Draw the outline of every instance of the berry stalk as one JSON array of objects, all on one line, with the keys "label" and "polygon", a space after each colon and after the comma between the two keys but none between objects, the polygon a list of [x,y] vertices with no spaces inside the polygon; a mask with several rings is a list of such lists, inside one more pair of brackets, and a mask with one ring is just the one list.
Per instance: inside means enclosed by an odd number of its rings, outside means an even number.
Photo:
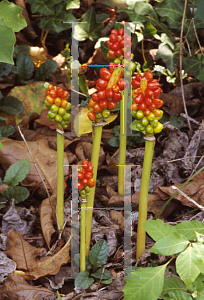
[{"label": "berry stalk", "polygon": [[86,270],[86,259],[85,261],[86,253],[86,202],[82,200],[81,203],[81,211],[80,228],[80,271],[82,271]]},{"label": "berry stalk", "polygon": [[[92,221],[93,209],[95,190],[95,186],[94,186],[87,197],[87,201],[86,220],[87,220],[86,225],[86,255],[88,258],[89,254],[89,251],[91,239],[91,229]],[[93,142],[92,153],[91,162],[94,168],[94,171],[93,178],[96,182],[97,174],[98,164],[100,149],[101,140],[102,134],[102,130],[103,126],[101,125],[97,126],[94,126],[94,135]]]}]

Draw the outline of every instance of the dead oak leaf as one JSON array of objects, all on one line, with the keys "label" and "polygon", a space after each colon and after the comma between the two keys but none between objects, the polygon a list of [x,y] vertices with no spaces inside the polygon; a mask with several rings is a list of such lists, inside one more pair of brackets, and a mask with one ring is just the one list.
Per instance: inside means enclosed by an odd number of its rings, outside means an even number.
[{"label": "dead oak leaf", "polygon": [[70,246],[70,240],[68,240],[68,241],[65,245],[59,252],[52,256],[48,257],[42,259],[37,261],[37,267],[31,271],[25,272],[25,276],[27,277],[35,280],[41,277],[48,275],[54,275],[58,273],[60,269],[61,266],[67,264],[70,258],[69,254]]},{"label": "dead oak leaf", "polygon": [[30,270],[34,269],[37,265],[36,258],[38,256],[42,253],[42,249],[31,246],[28,242],[23,239],[22,234],[18,232],[11,229],[8,233],[7,236],[7,247],[6,254],[13,259],[16,263],[17,264],[17,268],[23,270]]},{"label": "dead oak leaf", "polygon": [[3,300],[11,299],[20,300],[26,300],[30,299],[35,300],[40,300],[47,296],[55,294],[55,293],[45,288],[32,286],[27,283],[23,277],[19,276],[14,273],[10,273],[12,274],[9,274],[6,281],[4,285],[0,286],[0,299]]}]

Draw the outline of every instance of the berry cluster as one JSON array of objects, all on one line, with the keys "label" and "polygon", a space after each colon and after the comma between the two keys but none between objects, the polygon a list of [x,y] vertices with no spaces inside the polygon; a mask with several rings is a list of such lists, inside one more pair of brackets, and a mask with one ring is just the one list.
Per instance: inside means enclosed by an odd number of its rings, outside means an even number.
[{"label": "berry cluster", "polygon": [[82,165],[78,170],[78,188],[81,198],[85,198],[89,195],[90,189],[91,188],[95,186],[96,182],[93,178],[93,168],[94,168],[91,162],[86,161],[88,160],[84,160],[82,161]]},{"label": "berry cluster", "polygon": [[146,71],[143,76],[139,72],[133,80],[131,84],[135,88],[132,92],[132,113],[133,117],[137,119],[138,121],[136,125],[140,131],[145,131],[146,134],[151,135],[154,133],[159,133],[163,129],[163,125],[157,121],[163,117],[163,111],[159,109],[163,106],[163,101],[158,98],[161,92],[160,83],[155,79],[153,79],[153,75],[150,71]]},{"label": "berry cluster", "polygon": [[117,83],[112,85],[113,86],[109,88],[109,81],[115,68],[115,67],[111,62],[108,69],[104,67],[100,69],[100,74],[101,78],[97,80],[96,89],[97,89],[97,93],[92,94],[92,98],[89,100],[89,104],[93,111],[89,112],[87,115],[91,121],[96,122],[100,122],[103,118],[107,119],[110,115],[110,110],[114,109],[119,101],[123,98],[120,91],[124,90],[124,89],[127,85],[126,81],[121,77],[123,77],[123,73],[121,72],[120,78],[118,79]]},{"label": "berry cluster", "polygon": [[121,63],[124,57],[124,52],[126,58],[129,59],[131,58],[131,36],[125,33],[123,28],[122,28],[117,31],[116,29],[111,30],[111,35],[110,33],[109,39],[106,43],[109,49],[108,52],[107,57],[110,59],[115,59],[118,60],[113,62],[115,63]]},{"label": "berry cluster", "polygon": [[72,110],[71,109],[71,103],[66,100],[67,99],[69,95],[68,91],[65,91],[61,88],[57,88],[55,87],[51,84],[49,84],[46,91],[46,98],[44,102],[47,108],[49,109],[47,117],[50,121],[59,123],[63,128],[66,128],[69,123],[71,122],[71,115],[68,111]]}]

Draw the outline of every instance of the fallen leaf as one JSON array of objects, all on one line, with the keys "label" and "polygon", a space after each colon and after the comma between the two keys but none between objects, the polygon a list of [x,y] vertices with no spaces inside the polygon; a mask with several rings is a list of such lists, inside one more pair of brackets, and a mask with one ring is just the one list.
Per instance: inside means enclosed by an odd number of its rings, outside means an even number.
[{"label": "fallen leaf", "polygon": [[12,273],[16,268],[16,263],[12,260],[7,257],[5,253],[5,252],[0,251],[0,282],[6,281],[5,280],[9,273]]},{"label": "fallen leaf", "polygon": [[[186,184],[186,186],[182,188],[182,192],[186,194],[187,196],[191,198],[196,202],[201,205],[204,205],[204,179],[200,179],[196,181],[192,181]],[[156,191],[162,199],[166,200],[176,192],[177,191],[170,186],[168,187],[158,187]],[[182,195],[178,192],[173,198],[181,202],[183,205],[191,207],[197,207],[197,206],[188,200]],[[178,189],[182,184],[175,184],[175,185]]]},{"label": "fallen leaf", "polygon": [[41,63],[41,64],[48,60],[48,54],[46,49],[42,47],[40,47],[34,46],[30,48],[30,52],[29,53],[35,65],[36,64]]},{"label": "fallen leaf", "polygon": [[[0,163],[6,172],[10,165],[22,159],[27,159],[30,161],[31,165],[30,171],[26,178],[22,181],[21,185],[26,186],[26,187],[40,185],[43,189],[45,189],[37,172],[34,164],[31,158],[24,141],[18,141],[12,140],[8,138],[4,138],[1,140],[5,149],[0,149]],[[43,178],[44,178],[45,182],[50,190],[54,190],[57,186],[57,152],[49,148],[48,144],[42,140],[38,140],[33,142],[27,142],[30,150],[33,156]],[[64,171],[64,175],[68,177],[69,171],[68,166]],[[65,153],[64,160],[64,164],[69,164]],[[65,189],[66,187],[66,181],[65,183]]]},{"label": "fallen leaf", "polygon": [[122,212],[123,211],[110,210],[110,214],[112,222],[120,226],[121,230],[123,230],[124,222],[124,218]]},{"label": "fallen leaf", "polygon": [[65,57],[63,55],[59,53],[57,56],[53,57],[53,60],[56,61],[59,68],[65,63]]},{"label": "fallen leaf", "polygon": [[10,274],[9,274],[6,281],[4,285],[0,286],[0,299],[3,300],[11,299],[20,300],[26,300],[30,299],[35,300],[40,300],[47,296],[55,294],[55,293],[45,288],[32,286],[27,283],[24,278],[13,273],[12,273]]},{"label": "fallen leaf", "polygon": [[54,275],[58,273],[61,266],[65,264],[69,261],[70,257],[69,255],[70,245],[70,240],[68,240],[68,241],[65,245],[59,252],[52,256],[48,257],[42,259],[37,261],[37,267],[31,271],[26,271],[25,274],[26,276],[30,276],[31,278],[35,280],[41,277],[48,275]]},{"label": "fallen leaf", "polygon": [[42,110],[46,108],[44,102],[46,95],[45,91],[44,82],[39,82],[35,81],[27,85],[21,86],[15,86],[11,91],[10,96],[13,96],[17,98],[22,102],[24,109],[22,113],[17,115],[9,115],[7,118],[7,123],[13,125],[17,124],[21,124],[21,126],[27,128],[29,122],[40,115]]},{"label": "fallen leaf", "polygon": [[0,185],[0,194],[3,194],[4,191],[9,188],[9,186],[4,184],[2,185]]},{"label": "fallen leaf", "polygon": [[50,242],[52,234],[56,231],[54,227],[54,225],[56,222],[56,189],[51,197],[43,200],[40,209],[40,218],[42,231],[46,242],[48,246],[49,248],[50,246]]},{"label": "fallen leaf", "polygon": [[23,239],[22,234],[18,232],[11,229],[8,233],[7,236],[7,247],[6,254],[13,259],[16,263],[17,264],[17,268],[23,270],[30,270],[34,269],[37,265],[36,258],[38,256],[42,253],[42,249],[31,246],[28,242]]}]

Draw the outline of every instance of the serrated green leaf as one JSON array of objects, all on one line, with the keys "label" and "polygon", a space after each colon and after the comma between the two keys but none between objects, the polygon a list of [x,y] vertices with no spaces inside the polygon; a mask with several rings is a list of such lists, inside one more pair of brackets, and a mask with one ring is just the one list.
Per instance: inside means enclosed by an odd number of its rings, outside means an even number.
[{"label": "serrated green leaf", "polygon": [[110,272],[108,270],[101,268],[100,268],[95,271],[97,272],[92,273],[91,276],[95,278],[100,279],[106,280],[110,278],[111,276]]},{"label": "serrated green leaf", "polygon": [[82,93],[87,94],[88,94],[88,85],[87,80],[85,75],[79,75],[79,87]]},{"label": "serrated green leaf", "polygon": [[93,278],[89,278],[89,274],[88,271],[84,270],[86,271],[80,271],[82,272],[78,273],[75,279],[75,287],[79,286],[85,288],[83,289],[87,289],[94,281],[94,279]]},{"label": "serrated green leaf", "polygon": [[46,61],[42,64],[40,66],[36,72],[35,79],[37,81],[42,81],[49,78],[57,69],[57,62],[53,60],[48,60]]},{"label": "serrated green leaf", "polygon": [[45,15],[51,15],[55,13],[54,8],[55,4],[57,4],[61,2],[61,0],[27,0],[28,3],[31,4],[31,9],[32,13],[39,13]]},{"label": "serrated green leaf", "polygon": [[175,277],[165,277],[164,280],[164,284],[163,289],[161,295],[161,296],[167,294],[171,291],[180,290],[184,291],[186,290],[185,286],[182,281]]},{"label": "serrated green leaf", "polygon": [[119,138],[116,136],[111,137],[108,141],[108,144],[113,147],[119,147],[120,143]]},{"label": "serrated green leaf", "polygon": [[167,264],[157,267],[149,267],[142,269],[137,270],[131,273],[131,277],[129,275],[125,278],[124,279],[126,282],[125,286],[122,291],[124,292],[124,300],[150,300],[150,294],[151,296],[151,300],[157,300],[160,295],[162,291],[164,279],[164,274]]},{"label": "serrated green leaf", "polygon": [[92,248],[89,257],[90,261],[93,266],[93,271],[94,271],[99,267],[103,266],[107,261],[108,255],[108,245],[106,241],[102,239],[96,243]]},{"label": "serrated green leaf", "polygon": [[177,291],[171,291],[167,294],[171,297],[168,299],[173,300],[192,300],[192,297],[185,291],[179,290],[175,290]]},{"label": "serrated green leaf", "polygon": [[184,123],[184,118],[181,116],[178,117],[174,115],[171,115],[170,118],[170,124],[179,129],[181,129]]},{"label": "serrated green leaf", "polygon": [[175,226],[172,226],[168,224],[164,224],[164,223],[162,220],[158,219],[154,220],[148,220],[143,223],[143,225],[146,231],[151,237],[152,238],[156,241],[158,241],[164,237],[174,232],[176,232]]},{"label": "serrated green leaf", "polygon": [[100,282],[103,284],[107,284],[107,285],[111,284],[113,279],[112,278],[111,276],[109,279],[105,279]]},{"label": "serrated green leaf", "polygon": [[150,250],[150,252],[152,252],[156,254],[165,255],[163,256],[172,255],[178,253],[182,251],[186,248],[189,243],[189,242],[185,237],[180,234],[176,232],[174,232],[164,237],[155,243],[153,247]]},{"label": "serrated green leaf", "polygon": [[12,29],[8,27],[0,20],[0,62],[2,62],[14,65],[13,57],[14,45],[16,38],[14,33]]},{"label": "serrated green leaf", "polygon": [[91,5],[91,8],[84,14],[82,18],[82,22],[86,22],[87,23],[79,24],[77,25],[79,26],[75,26],[73,37],[77,40],[79,41],[83,41],[87,39],[88,38],[93,41],[97,40],[101,35],[102,25],[101,23],[97,23],[96,18],[96,14],[94,9]]},{"label": "serrated green leaf", "polygon": [[179,254],[179,255],[176,260],[176,270],[181,279],[185,284],[187,288],[191,285],[199,274],[200,272],[200,264],[202,264],[202,260],[200,256],[197,252],[196,248],[189,246],[186,250]]},{"label": "serrated green leaf", "polygon": [[175,48],[173,51],[170,46],[164,43],[161,43],[159,46],[157,53],[155,57],[155,59],[159,59],[160,58],[165,62],[168,69],[173,73],[176,68],[179,56],[179,44],[176,44]]},{"label": "serrated green leaf", "polygon": [[186,237],[189,241],[194,241],[196,239],[195,232],[196,231],[202,234],[204,234],[204,223],[198,221],[192,220],[194,221],[184,221],[180,223],[175,226],[177,232],[181,234]]},{"label": "serrated green leaf", "polygon": [[80,7],[80,1],[78,0],[69,0],[67,1],[68,3],[66,5],[66,10],[73,9],[81,8]]},{"label": "serrated green leaf", "polygon": [[193,56],[190,56],[186,58],[185,63],[185,68],[184,72],[187,73],[191,72],[190,73],[194,76],[197,77],[200,73],[202,66],[204,69],[204,64],[202,64],[202,63],[197,57]]},{"label": "serrated green leaf", "polygon": [[10,114],[19,114],[23,112],[23,106],[21,102],[18,98],[12,96],[8,96],[1,99],[0,100],[0,111],[3,111]]},{"label": "serrated green leaf", "polygon": [[200,243],[193,243],[193,248],[196,250],[202,261],[202,262],[199,267],[200,269],[200,271],[203,275],[204,273],[204,245]]},{"label": "serrated green leaf", "polygon": [[27,159],[23,159],[11,165],[10,166],[8,169],[4,178],[4,184],[6,184],[13,187],[17,185],[25,179],[29,172],[31,166],[29,161]]},{"label": "serrated green leaf", "polygon": [[4,125],[6,126],[1,126],[0,129],[0,139],[4,137],[7,137],[11,135],[15,132],[15,128],[13,126],[9,125]]},{"label": "serrated green leaf", "polygon": [[26,80],[30,79],[32,77],[34,70],[34,65],[31,56],[27,53],[19,53],[16,64],[17,64],[17,71],[22,80]]},{"label": "serrated green leaf", "polygon": [[8,200],[13,198],[15,199],[15,203],[19,203],[25,200],[29,197],[29,192],[27,188],[20,186],[12,186],[14,187],[9,187],[6,191],[5,189],[4,193],[1,195]]},{"label": "serrated green leaf", "polygon": [[77,20],[73,15],[73,14],[67,11],[66,10],[66,4],[62,2],[62,3],[59,4],[55,6],[55,8],[54,13],[50,16],[41,19],[39,26],[42,29],[50,30],[55,32],[58,33],[64,30],[68,29],[72,27],[72,24],[68,22],[76,22]]},{"label": "serrated green leaf", "polygon": [[15,32],[17,32],[21,30],[25,27],[27,26],[27,24],[23,16],[22,17],[22,12],[23,8],[18,5],[16,5],[13,3],[6,0],[4,0],[0,2],[0,20],[2,20],[6,26],[10,28]]}]

